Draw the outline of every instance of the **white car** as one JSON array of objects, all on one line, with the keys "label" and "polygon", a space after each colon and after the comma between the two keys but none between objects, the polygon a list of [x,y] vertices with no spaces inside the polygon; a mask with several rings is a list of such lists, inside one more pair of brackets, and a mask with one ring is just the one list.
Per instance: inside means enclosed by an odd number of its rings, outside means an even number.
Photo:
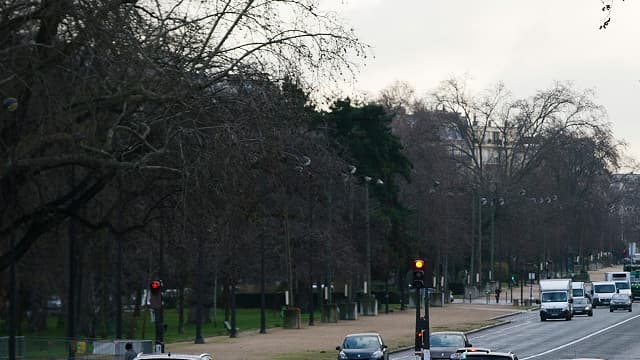
[{"label": "white car", "polygon": [[141,353],[136,356],[133,360],[213,360],[213,356],[208,353],[203,353],[198,355],[188,354],[181,354],[175,353],[168,352],[164,353],[155,353],[145,354]]}]

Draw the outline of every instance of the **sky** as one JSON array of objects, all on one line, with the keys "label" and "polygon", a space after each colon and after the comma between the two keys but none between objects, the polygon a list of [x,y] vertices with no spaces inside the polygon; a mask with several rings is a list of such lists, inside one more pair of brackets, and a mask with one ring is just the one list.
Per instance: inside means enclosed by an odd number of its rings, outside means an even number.
[{"label": "sky", "polygon": [[502,81],[517,99],[534,95],[536,91],[551,87],[555,81],[571,81],[576,89],[592,89],[595,93],[595,102],[606,109],[616,139],[628,143],[623,155],[640,162],[640,44],[640,1],[614,0],[611,21],[605,31],[598,29],[604,18],[602,0],[319,0],[323,9],[334,12],[348,26],[353,28],[361,41],[371,46],[371,56],[359,66],[355,82],[341,85],[344,94],[366,94],[374,96],[397,80],[411,84],[418,96],[425,96],[442,81],[452,77],[470,76],[472,89],[481,91]]}]

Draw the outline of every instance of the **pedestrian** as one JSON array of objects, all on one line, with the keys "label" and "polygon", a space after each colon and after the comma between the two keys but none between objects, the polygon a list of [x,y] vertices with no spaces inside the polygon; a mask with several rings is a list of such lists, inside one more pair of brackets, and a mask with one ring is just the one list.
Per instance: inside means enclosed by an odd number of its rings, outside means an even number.
[{"label": "pedestrian", "polygon": [[495,289],[495,294],[496,304],[498,304],[499,303],[499,299],[501,291],[500,287]]},{"label": "pedestrian", "polygon": [[128,343],[125,344],[125,355],[124,360],[133,360],[137,355],[133,348],[132,344],[128,342]]}]

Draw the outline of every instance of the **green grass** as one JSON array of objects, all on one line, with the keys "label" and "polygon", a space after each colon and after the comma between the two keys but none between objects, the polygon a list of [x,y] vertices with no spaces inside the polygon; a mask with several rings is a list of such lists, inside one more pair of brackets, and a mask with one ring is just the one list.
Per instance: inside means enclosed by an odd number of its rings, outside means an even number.
[{"label": "green grass", "polygon": [[[123,313],[123,337],[141,340],[155,340],[155,323],[151,322],[151,317],[148,310],[142,312],[135,318],[132,313]],[[178,312],[174,309],[164,309],[164,322],[166,329],[164,335],[165,343],[194,341],[196,330],[196,324],[188,322],[188,310],[184,313],[185,321],[183,334],[178,332]],[[59,339],[66,337],[62,315],[51,314],[48,319],[46,331],[28,331],[26,324],[22,325],[17,335],[32,338]],[[260,309],[236,309],[236,327],[241,331],[258,331],[260,324]],[[224,318],[224,310],[220,309],[217,314],[217,318],[215,322],[212,310],[210,314],[210,322],[202,323],[202,337],[229,335],[223,324]],[[280,311],[266,310],[266,329],[282,327],[282,320]],[[111,323],[106,326],[104,332],[98,324],[97,338],[111,339],[115,337],[114,329],[115,325]],[[0,321],[0,336],[8,336],[6,322]],[[300,321],[304,324],[308,322],[309,313],[303,313]],[[320,322],[320,313],[316,312],[315,317]],[[84,335],[79,335],[78,338],[84,338]]]}]

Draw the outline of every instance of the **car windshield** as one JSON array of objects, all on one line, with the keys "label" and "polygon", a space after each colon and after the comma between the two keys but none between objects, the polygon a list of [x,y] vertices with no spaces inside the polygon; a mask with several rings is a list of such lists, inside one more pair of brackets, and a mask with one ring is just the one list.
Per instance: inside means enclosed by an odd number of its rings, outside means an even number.
[{"label": "car windshield", "polygon": [[377,336],[373,335],[357,335],[353,336],[349,336],[345,338],[343,346],[344,349],[371,349],[380,347],[380,343]]},{"label": "car windshield", "polygon": [[567,296],[566,292],[548,292],[542,294],[542,302],[563,302],[567,300]]},{"label": "car windshield", "polygon": [[606,284],[602,285],[594,285],[594,292],[599,293],[614,293],[616,290],[615,285],[611,284]]},{"label": "car windshield", "polygon": [[612,300],[626,300],[630,298],[626,295],[622,294],[615,294],[612,296]]},{"label": "car windshield", "polygon": [[466,346],[463,336],[458,334],[432,334],[429,339],[430,342],[430,346],[435,347],[462,347]]},{"label": "car windshield", "polygon": [[617,289],[630,289],[630,287],[628,283],[626,282],[616,282],[616,285]]},{"label": "car windshield", "polygon": [[587,304],[588,302],[586,298],[574,298],[574,304],[581,304],[579,305]]},{"label": "car windshield", "polygon": [[573,297],[580,297],[584,296],[584,290],[582,289],[573,289],[572,291]]}]

